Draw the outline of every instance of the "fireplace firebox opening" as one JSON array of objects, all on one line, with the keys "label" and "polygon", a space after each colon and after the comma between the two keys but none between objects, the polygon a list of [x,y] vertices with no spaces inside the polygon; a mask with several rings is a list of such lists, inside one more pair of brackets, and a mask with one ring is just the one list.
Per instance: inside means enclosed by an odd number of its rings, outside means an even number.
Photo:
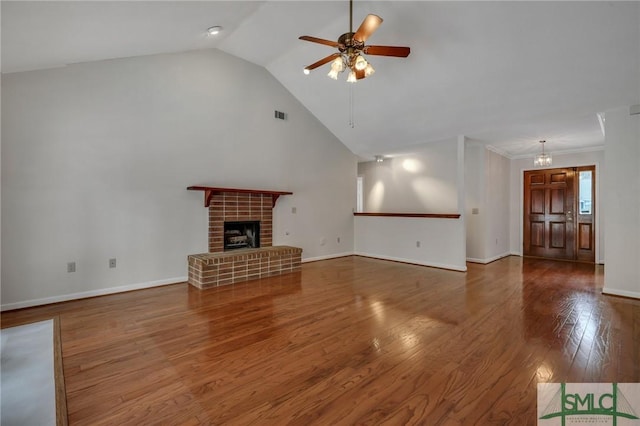
[{"label": "fireplace firebox opening", "polygon": [[224,251],[246,248],[260,248],[260,221],[239,221],[234,222],[226,221],[224,224]]}]

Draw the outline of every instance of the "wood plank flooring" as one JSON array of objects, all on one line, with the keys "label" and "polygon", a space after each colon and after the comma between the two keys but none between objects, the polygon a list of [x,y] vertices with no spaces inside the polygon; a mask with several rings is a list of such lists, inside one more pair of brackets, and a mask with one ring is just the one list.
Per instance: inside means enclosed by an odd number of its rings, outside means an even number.
[{"label": "wood plank flooring", "polygon": [[536,384],[540,382],[640,382],[640,301],[601,295],[603,272],[601,266],[509,257],[487,265],[469,264],[467,274],[360,257],[347,257],[305,264],[299,273],[202,291],[182,284],[2,313],[2,328],[59,315],[60,321],[69,421],[71,425],[136,424],[198,425],[203,424],[326,424],[536,425]]}]

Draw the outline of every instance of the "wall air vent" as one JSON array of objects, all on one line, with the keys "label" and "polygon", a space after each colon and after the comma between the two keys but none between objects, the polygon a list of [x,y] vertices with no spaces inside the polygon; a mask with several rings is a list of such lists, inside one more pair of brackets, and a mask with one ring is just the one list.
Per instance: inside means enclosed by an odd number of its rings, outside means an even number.
[{"label": "wall air vent", "polygon": [[279,111],[275,110],[275,118],[278,119],[282,120],[286,120],[286,113]]}]

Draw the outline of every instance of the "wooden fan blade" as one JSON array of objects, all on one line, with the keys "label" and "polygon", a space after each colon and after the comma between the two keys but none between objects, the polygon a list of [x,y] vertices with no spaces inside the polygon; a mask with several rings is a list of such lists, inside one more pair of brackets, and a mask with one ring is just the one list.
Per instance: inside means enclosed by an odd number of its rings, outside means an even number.
[{"label": "wooden fan blade", "polygon": [[365,72],[364,70],[355,70],[356,79],[358,80],[363,79],[366,77]]},{"label": "wooden fan blade", "polygon": [[356,40],[364,43],[375,31],[379,27],[383,20],[378,15],[368,14],[365,18],[356,32],[353,37]]},{"label": "wooden fan blade", "polygon": [[305,69],[310,70],[312,70],[333,60],[336,58],[341,56],[341,54],[339,53],[335,53],[333,54],[328,56],[306,67],[305,68]]},{"label": "wooden fan blade", "polygon": [[381,46],[369,45],[371,46],[366,46],[363,50],[364,53],[370,55],[388,56],[399,57],[407,57],[410,53],[410,47],[388,46]]},{"label": "wooden fan blade", "polygon": [[299,39],[311,42],[327,45],[333,47],[338,47],[338,43],[337,42],[319,38],[314,37],[310,36],[300,36]]}]

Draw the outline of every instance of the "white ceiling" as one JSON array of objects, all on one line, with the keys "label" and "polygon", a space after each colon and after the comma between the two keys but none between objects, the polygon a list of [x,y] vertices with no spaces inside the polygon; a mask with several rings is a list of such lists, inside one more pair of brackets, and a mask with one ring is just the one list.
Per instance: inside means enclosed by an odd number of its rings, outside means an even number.
[{"label": "white ceiling", "polygon": [[[385,20],[367,44],[411,46],[409,58],[369,57],[377,73],[351,86],[343,74],[337,82],[326,77],[329,64],[303,76],[302,68],[333,52],[331,47],[297,40],[300,34],[334,40],[348,29],[348,1],[144,1],[68,1],[1,1],[2,68],[3,73],[57,67],[72,63],[209,48],[217,48],[265,67],[353,152],[364,158],[410,151],[413,145],[456,138],[459,134],[489,145],[514,158],[531,155],[539,150],[538,140],[547,139],[547,150],[554,152],[595,149],[604,145],[597,114],[611,108],[640,103],[640,2],[524,2],[354,1],[354,28],[371,12]],[[225,30],[216,38],[206,36],[207,27],[220,24]],[[354,127],[349,126],[349,102],[352,89]]]}]

